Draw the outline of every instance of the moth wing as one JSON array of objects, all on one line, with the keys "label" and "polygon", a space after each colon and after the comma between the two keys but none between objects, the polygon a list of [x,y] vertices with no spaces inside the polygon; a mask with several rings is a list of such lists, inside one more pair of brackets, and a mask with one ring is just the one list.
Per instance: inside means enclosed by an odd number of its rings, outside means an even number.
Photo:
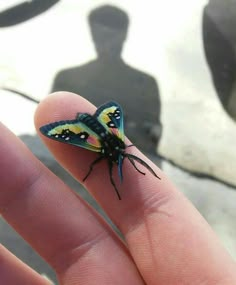
[{"label": "moth wing", "polygon": [[121,107],[118,103],[112,101],[104,104],[98,108],[94,115],[97,119],[105,128],[107,130],[111,133],[118,137],[123,141],[125,140],[124,130],[123,111]]},{"label": "moth wing", "polygon": [[48,124],[41,127],[40,130],[42,134],[51,139],[61,142],[77,146],[96,152],[101,152],[101,143],[98,135],[85,125],[77,120],[66,120],[64,121],[60,121]]}]

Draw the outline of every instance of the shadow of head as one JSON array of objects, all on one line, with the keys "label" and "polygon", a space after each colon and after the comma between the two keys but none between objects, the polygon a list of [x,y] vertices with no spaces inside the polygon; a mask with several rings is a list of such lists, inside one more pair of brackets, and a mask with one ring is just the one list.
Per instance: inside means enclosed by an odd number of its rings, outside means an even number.
[{"label": "shadow of head", "polygon": [[102,57],[109,58],[120,57],[124,41],[125,41],[127,33],[129,21],[128,16],[125,12],[118,8],[113,6],[106,5],[98,8],[92,11],[89,15],[89,22],[94,43],[95,43],[96,50],[99,57],[104,58]]}]

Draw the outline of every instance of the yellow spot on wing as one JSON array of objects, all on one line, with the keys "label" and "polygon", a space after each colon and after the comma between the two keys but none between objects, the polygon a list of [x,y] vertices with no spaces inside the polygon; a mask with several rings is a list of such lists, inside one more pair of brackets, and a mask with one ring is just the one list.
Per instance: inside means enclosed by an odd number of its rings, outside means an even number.
[{"label": "yellow spot on wing", "polygon": [[106,123],[110,121],[111,121],[111,120],[108,115],[109,113],[113,113],[115,112],[117,108],[116,106],[112,106],[112,107],[107,108],[101,112],[101,115],[100,113],[99,117],[101,121]]},{"label": "yellow spot on wing", "polygon": [[75,134],[79,134],[80,132],[84,131],[84,128],[79,125],[73,124],[66,124],[58,126],[51,130],[50,129],[49,135],[61,134],[64,130],[68,130],[67,129]]}]

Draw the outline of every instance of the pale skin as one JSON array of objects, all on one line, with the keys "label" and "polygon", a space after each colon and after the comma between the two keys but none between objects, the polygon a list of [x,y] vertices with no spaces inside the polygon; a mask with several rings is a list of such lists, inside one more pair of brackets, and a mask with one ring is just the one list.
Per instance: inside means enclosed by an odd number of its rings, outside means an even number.
[{"label": "pale skin", "polygon": [[[110,183],[106,162],[104,161],[97,165],[84,184],[124,235],[125,243],[121,241],[97,213],[88,206],[58,178],[36,159],[18,138],[1,124],[0,129],[0,177],[1,181],[0,202],[0,212],[9,224],[16,229],[53,268],[57,274],[60,284],[67,285],[117,284],[124,285],[194,284],[215,285],[221,284],[226,285],[236,284],[236,264],[221,244],[212,229],[188,200],[177,190],[163,173],[133,146],[128,151],[144,159],[162,179],[157,179],[147,171],[145,176],[139,174],[127,160],[124,164],[124,181],[120,186],[116,172],[115,176],[123,200],[119,201]],[[50,122],[74,118],[77,112],[95,112],[95,107],[80,96],[64,92],[60,92],[47,97],[38,107],[35,117],[36,129]],[[39,134],[56,159],[80,182],[88,171],[90,163],[96,158],[96,153],[53,141]],[[0,274],[2,284],[13,285],[31,284],[38,285],[51,284],[20,261],[1,245],[0,250]]]}]

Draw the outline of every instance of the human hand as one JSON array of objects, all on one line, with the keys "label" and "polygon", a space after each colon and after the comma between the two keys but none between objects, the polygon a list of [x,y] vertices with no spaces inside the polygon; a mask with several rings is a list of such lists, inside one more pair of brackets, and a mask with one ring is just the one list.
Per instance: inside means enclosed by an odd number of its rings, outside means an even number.
[{"label": "human hand", "polygon": [[[2,215],[56,271],[60,284],[70,285],[81,284],[113,284],[131,285],[146,284],[151,285],[218,284],[236,284],[235,263],[224,249],[207,223],[185,197],[179,193],[161,171],[150,162],[156,173],[161,176],[161,181],[147,171],[146,177],[139,174],[128,161],[124,161],[124,180],[120,189],[123,200],[119,201],[110,183],[106,161],[101,162],[87,179],[85,185],[125,237],[125,244],[118,237],[93,209],[83,201],[33,156],[20,140],[7,130],[4,126],[0,124],[0,177],[1,181],[0,202],[0,211]],[[69,93],[61,92],[48,97],[39,106],[35,117],[36,129],[50,122],[73,118],[77,112],[94,113],[95,107],[79,96]],[[80,148],[56,142],[40,135],[57,160],[76,178],[81,182],[96,154]],[[45,285],[50,283],[29,268],[1,246],[0,251],[0,272],[1,284],[14,285],[22,284]],[[130,147],[129,151],[148,161],[137,149]]]}]

